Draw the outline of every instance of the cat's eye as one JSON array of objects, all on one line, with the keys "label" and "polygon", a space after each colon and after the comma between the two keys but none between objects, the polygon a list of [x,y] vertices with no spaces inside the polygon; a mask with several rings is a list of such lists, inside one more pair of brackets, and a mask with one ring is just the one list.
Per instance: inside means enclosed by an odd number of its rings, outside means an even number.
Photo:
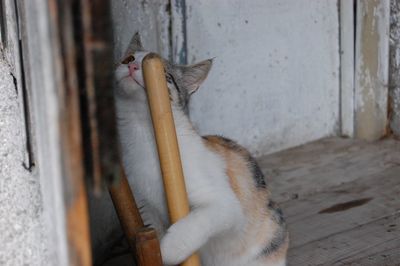
[{"label": "cat's eye", "polygon": [[129,56],[125,58],[122,62],[122,64],[127,64],[132,62],[135,61],[135,57],[133,55],[129,55]]}]

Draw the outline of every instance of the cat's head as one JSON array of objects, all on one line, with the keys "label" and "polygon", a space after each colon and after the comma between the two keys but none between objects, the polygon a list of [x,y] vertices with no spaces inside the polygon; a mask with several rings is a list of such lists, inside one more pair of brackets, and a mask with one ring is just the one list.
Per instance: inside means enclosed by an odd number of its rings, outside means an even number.
[{"label": "cat's head", "polygon": [[[196,91],[207,76],[212,64],[212,58],[192,65],[175,65],[163,59],[163,63],[165,68],[167,84],[169,89],[171,103],[176,106],[180,106],[185,111],[190,95]],[[133,37],[123,58],[115,70],[115,76],[117,84],[117,97],[134,97],[135,93],[138,92],[143,93],[144,89],[144,85],[142,69],[142,60],[149,52],[144,50],[141,43],[140,36],[137,32]]]}]

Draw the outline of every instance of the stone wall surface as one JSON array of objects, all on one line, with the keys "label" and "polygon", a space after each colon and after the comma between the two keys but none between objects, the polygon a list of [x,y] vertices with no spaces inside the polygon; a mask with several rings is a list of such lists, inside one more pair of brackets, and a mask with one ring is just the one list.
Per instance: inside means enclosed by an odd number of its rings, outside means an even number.
[{"label": "stone wall surface", "polygon": [[41,198],[40,186],[37,172],[25,169],[24,164],[24,156],[26,147],[24,141],[24,125],[19,104],[18,93],[15,87],[9,66],[3,58],[3,55],[0,50],[0,244],[0,265],[5,266],[34,265],[54,265],[51,260],[51,256],[48,246],[45,222],[43,218],[43,206]]}]

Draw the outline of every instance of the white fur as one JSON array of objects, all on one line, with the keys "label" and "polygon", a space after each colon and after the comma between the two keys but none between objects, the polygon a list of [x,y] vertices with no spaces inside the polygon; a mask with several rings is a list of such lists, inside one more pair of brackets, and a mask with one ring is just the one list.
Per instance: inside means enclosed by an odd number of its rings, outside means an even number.
[{"label": "white fur", "polygon": [[[225,170],[224,163],[220,158],[205,147],[200,136],[193,131],[189,122],[184,114],[174,107],[173,111],[188,195],[192,210],[189,215],[172,226],[165,233],[164,229],[169,225],[158,158],[149,111],[144,90],[131,81],[130,86],[137,86],[136,91],[132,98],[116,97],[117,103],[118,124],[125,168],[131,185],[140,204],[144,204],[145,213],[148,205],[159,212],[155,216],[162,217],[157,221],[144,221],[153,225],[163,236],[161,243],[161,250],[164,263],[168,265],[174,265],[179,263],[195,251],[199,249],[213,236],[229,230],[233,230],[235,225],[239,224],[243,217],[239,203],[229,185]],[[157,224],[160,220],[164,224]]]},{"label": "white fur", "polygon": [[[117,89],[116,94],[116,101],[118,126],[124,165],[129,181],[139,206],[143,206],[143,215],[145,222],[155,228],[161,237],[161,250],[163,263],[167,265],[175,265],[180,263],[195,251],[199,250],[203,265],[208,266],[216,265],[221,266],[247,265],[256,266],[261,264],[255,261],[253,254],[243,254],[239,257],[235,254],[240,252],[236,248],[246,221],[239,202],[228,183],[228,177],[225,172],[225,162],[216,154],[206,148],[201,137],[194,131],[190,122],[182,110],[173,106],[173,113],[177,134],[180,152],[191,211],[189,215],[176,223],[170,226],[158,157],[151,120],[144,88],[130,77],[127,65],[120,65],[116,72]],[[135,57],[140,61],[146,53],[136,53]],[[120,226],[117,224],[109,224],[110,227]]]}]

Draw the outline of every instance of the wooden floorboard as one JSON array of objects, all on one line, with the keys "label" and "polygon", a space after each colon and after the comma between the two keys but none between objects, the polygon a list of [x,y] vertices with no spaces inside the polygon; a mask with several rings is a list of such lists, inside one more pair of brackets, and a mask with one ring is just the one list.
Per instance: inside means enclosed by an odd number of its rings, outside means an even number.
[{"label": "wooden floorboard", "polygon": [[332,234],[353,228],[360,225],[396,212],[400,209],[400,166],[391,168],[378,175],[351,182],[340,186],[335,187],[330,190],[314,194],[304,199],[286,202],[280,205],[284,211],[292,236],[291,247],[297,247]]},{"label": "wooden floorboard", "polygon": [[261,157],[259,161],[264,172],[270,177],[269,182],[273,197],[279,202],[287,219],[291,240],[289,252],[289,265],[400,265],[400,226],[399,222],[400,202],[400,142],[391,139],[370,143],[357,140],[334,138],[329,138],[275,154]]},{"label": "wooden floorboard", "polygon": [[365,176],[369,176],[379,172],[391,166],[400,165],[400,142],[393,140],[386,140],[370,143],[357,140],[334,138],[329,138],[274,154],[261,157],[258,160],[263,171],[269,179],[271,185],[274,189],[273,194],[276,201],[281,202],[305,196],[322,190],[332,186],[336,186]]},{"label": "wooden floorboard", "polygon": [[346,265],[359,266],[391,266],[396,265],[396,266],[400,265],[400,244],[399,246],[400,238],[394,238],[393,240],[387,241],[376,245],[367,252],[359,252],[358,254],[354,254],[348,258],[341,259],[333,265],[335,266],[342,266]]},{"label": "wooden floorboard", "polygon": [[[329,236],[321,241],[315,241],[289,251],[289,265],[297,266],[304,265],[352,265],[353,262],[362,260],[365,261],[370,257],[375,258],[375,266],[380,266],[385,264],[380,264],[386,257],[381,255],[385,255],[389,257],[396,251],[400,251],[400,214],[398,214],[383,218],[374,221],[337,234]],[[392,265],[400,265],[400,260],[392,261]],[[394,254],[393,258],[398,256]],[[380,251],[377,253],[378,247]]]}]

